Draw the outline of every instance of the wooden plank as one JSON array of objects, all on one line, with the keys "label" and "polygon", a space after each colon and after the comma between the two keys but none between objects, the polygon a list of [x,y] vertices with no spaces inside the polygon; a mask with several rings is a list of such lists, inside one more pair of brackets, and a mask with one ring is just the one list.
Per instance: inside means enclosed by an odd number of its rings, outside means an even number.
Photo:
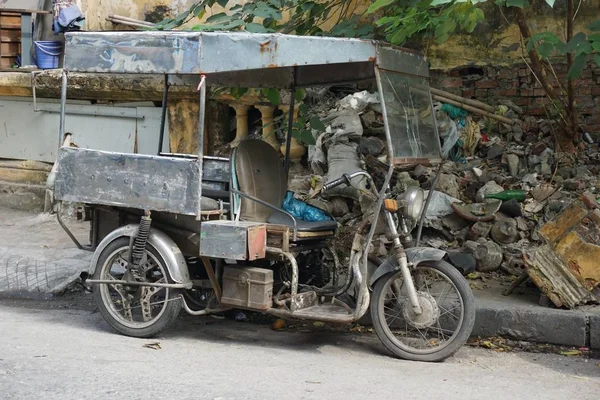
[{"label": "wooden plank", "polygon": [[19,55],[20,53],[20,42],[4,42],[0,43],[0,53],[2,56],[9,55]]},{"label": "wooden plank", "polygon": [[29,14],[49,14],[52,12],[50,11],[45,10],[29,9],[18,9],[4,8],[0,8],[0,13],[8,13]]}]

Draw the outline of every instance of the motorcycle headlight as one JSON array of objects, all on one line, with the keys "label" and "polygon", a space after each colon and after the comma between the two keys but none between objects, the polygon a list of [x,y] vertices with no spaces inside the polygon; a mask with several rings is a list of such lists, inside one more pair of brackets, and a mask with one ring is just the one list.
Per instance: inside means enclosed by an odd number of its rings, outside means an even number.
[{"label": "motorcycle headlight", "polygon": [[398,196],[397,200],[401,208],[401,213],[406,217],[413,220],[417,220],[419,218],[424,202],[424,192],[421,188],[415,187],[409,187],[405,192]]}]

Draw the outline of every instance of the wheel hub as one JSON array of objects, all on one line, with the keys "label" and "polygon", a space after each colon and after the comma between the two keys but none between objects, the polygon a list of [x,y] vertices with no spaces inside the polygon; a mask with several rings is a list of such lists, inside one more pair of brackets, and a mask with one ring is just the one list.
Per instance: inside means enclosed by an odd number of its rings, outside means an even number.
[{"label": "wheel hub", "polygon": [[417,293],[417,298],[422,310],[422,314],[416,314],[411,306],[410,301],[406,300],[404,304],[404,308],[403,312],[405,320],[413,327],[419,329],[430,327],[438,320],[440,313],[435,299],[430,294],[419,291]]}]

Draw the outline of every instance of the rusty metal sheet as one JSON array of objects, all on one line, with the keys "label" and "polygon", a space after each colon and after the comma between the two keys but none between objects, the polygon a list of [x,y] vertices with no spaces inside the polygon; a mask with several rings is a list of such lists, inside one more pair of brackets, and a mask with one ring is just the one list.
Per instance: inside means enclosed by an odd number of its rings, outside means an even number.
[{"label": "rusty metal sheet", "polygon": [[252,260],[263,259],[266,257],[266,225],[256,225],[248,227],[248,260]]},{"label": "rusty metal sheet", "polygon": [[540,229],[540,235],[547,243],[535,250],[532,257],[527,260],[527,271],[529,275],[536,284],[557,306],[566,306],[570,308],[592,301],[600,301],[600,245],[600,213],[594,200],[583,195]]},{"label": "rusty metal sheet", "polygon": [[200,256],[238,260],[253,260],[265,257],[266,251],[266,224],[251,222],[217,220],[219,221],[206,221],[201,224],[200,241]]},{"label": "rusty metal sheet", "polygon": [[198,208],[198,193],[199,173],[197,161],[191,159],[133,154],[128,154],[64,147],[59,150],[57,173],[54,192],[56,200],[155,210],[187,215],[196,215]]},{"label": "rusty metal sheet", "polygon": [[71,32],[65,34],[65,68],[70,71],[85,72],[174,74],[206,74],[208,85],[289,87],[294,80],[298,86],[305,86],[370,79],[374,78],[373,67],[380,62],[385,69],[415,76],[428,77],[427,64],[423,56],[411,52],[382,45],[375,41],[345,38],[315,37],[275,34],[254,34],[243,32],[154,32]]}]

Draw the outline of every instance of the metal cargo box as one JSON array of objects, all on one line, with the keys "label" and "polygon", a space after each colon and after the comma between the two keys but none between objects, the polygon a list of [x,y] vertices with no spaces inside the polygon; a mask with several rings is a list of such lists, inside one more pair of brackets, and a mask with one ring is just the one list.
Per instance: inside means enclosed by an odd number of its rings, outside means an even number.
[{"label": "metal cargo box", "polygon": [[273,278],[273,270],[251,267],[227,266],[224,268],[223,281],[223,293],[221,301],[222,304],[236,307],[260,310],[265,310],[271,308],[272,304]]},{"label": "metal cargo box", "polygon": [[206,257],[220,258],[238,260],[253,260],[265,258],[266,252],[266,228],[265,224],[252,222],[242,222],[219,220],[217,221],[206,221],[201,224],[200,241],[200,255]]}]

